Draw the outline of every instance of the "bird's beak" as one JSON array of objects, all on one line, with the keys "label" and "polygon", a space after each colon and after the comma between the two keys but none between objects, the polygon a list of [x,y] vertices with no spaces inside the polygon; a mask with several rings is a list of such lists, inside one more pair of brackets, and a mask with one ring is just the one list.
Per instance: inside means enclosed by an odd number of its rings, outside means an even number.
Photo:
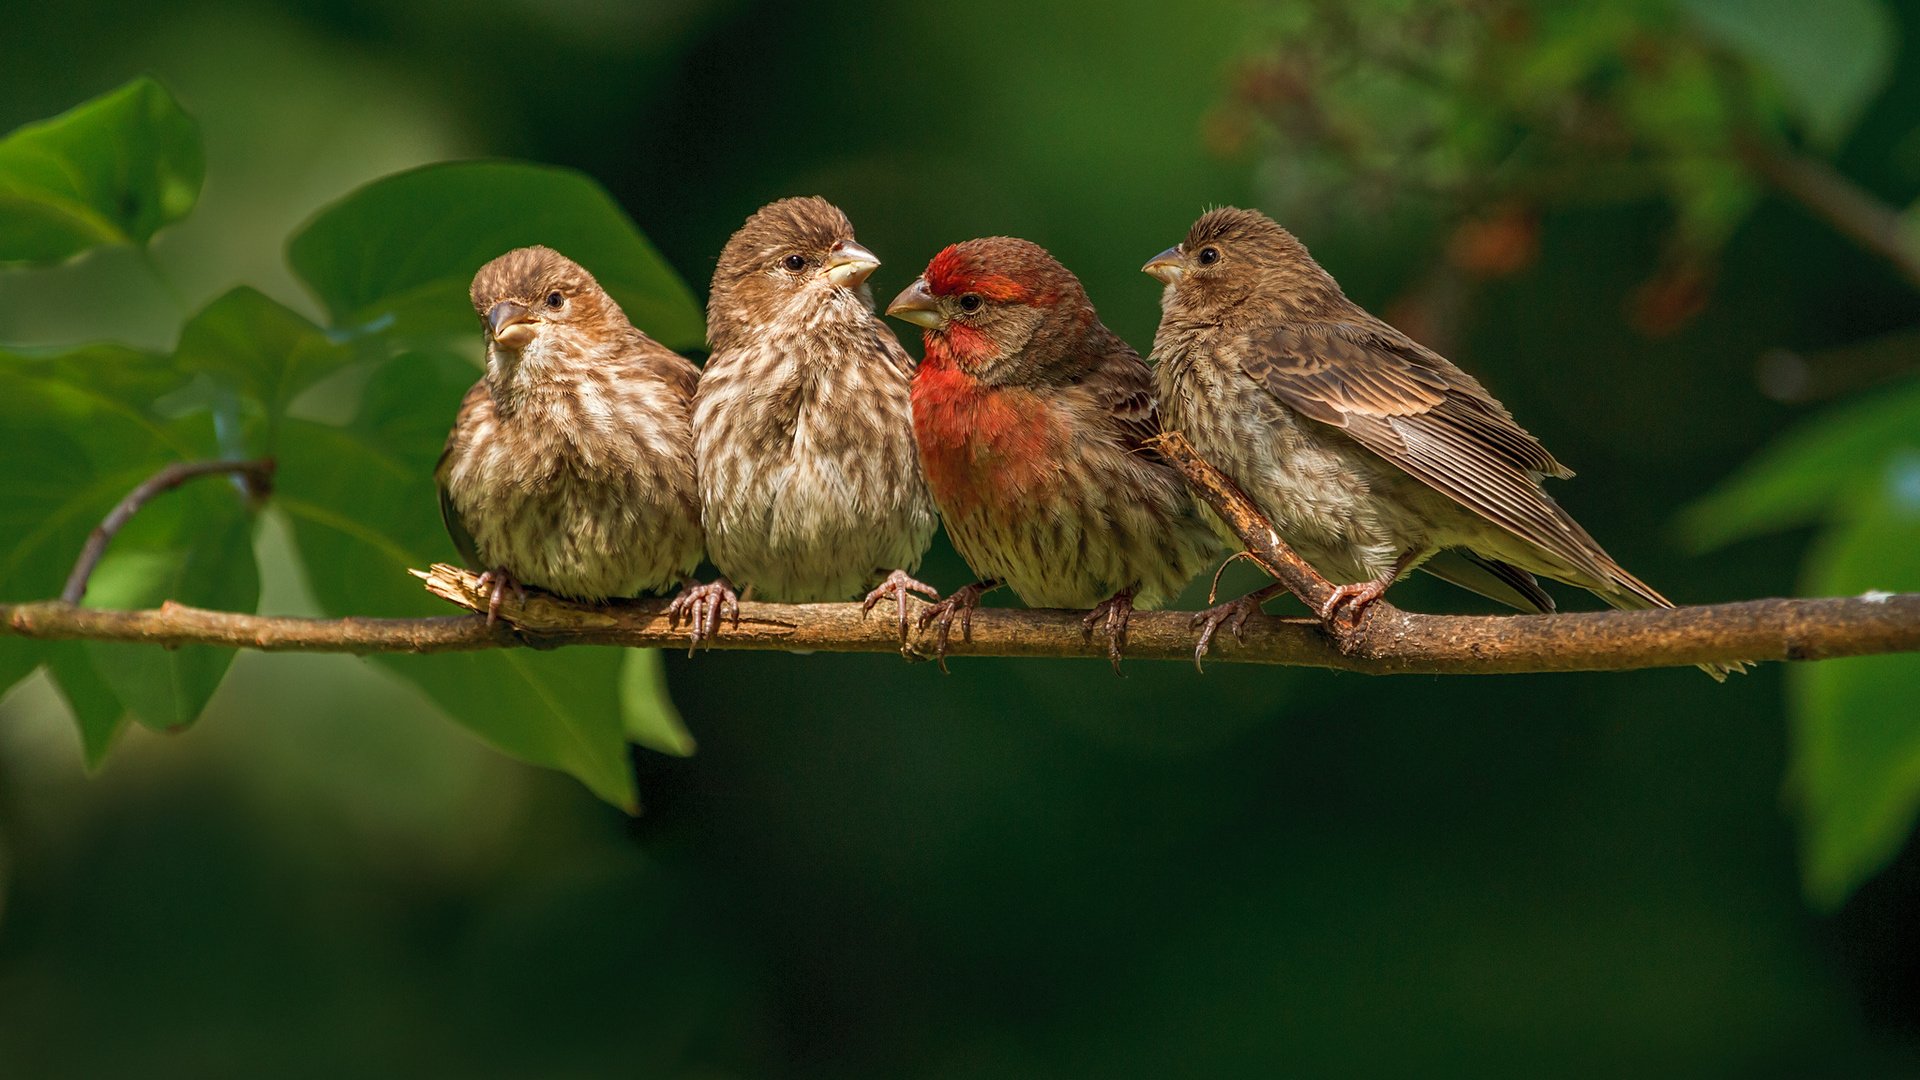
[{"label": "bird's beak", "polygon": [[1174,245],[1157,255],[1143,266],[1142,271],[1168,285],[1178,285],[1186,272],[1187,266],[1186,260],[1179,247]]},{"label": "bird's beak", "polygon": [[822,271],[834,286],[846,288],[859,287],[879,265],[880,261],[869,251],[857,243],[847,241],[835,243],[823,265]]},{"label": "bird's beak", "polygon": [[490,308],[486,317],[486,321],[490,335],[495,342],[504,347],[517,350],[530,343],[536,333],[531,313],[525,306],[511,301],[499,301]]},{"label": "bird's beak", "polygon": [[928,291],[924,277],[917,279],[888,305],[885,314],[929,328],[938,327],[944,320],[941,315],[937,299]]}]

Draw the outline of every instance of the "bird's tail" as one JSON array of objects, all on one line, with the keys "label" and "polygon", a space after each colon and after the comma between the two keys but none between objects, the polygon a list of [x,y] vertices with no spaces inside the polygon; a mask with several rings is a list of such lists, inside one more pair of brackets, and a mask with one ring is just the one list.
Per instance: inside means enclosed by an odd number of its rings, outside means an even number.
[{"label": "bird's tail", "polygon": [[[1609,585],[1597,588],[1591,585],[1585,586],[1615,609],[1626,610],[1670,609],[1676,606],[1663,595],[1609,559],[1606,567],[1610,578]],[[1700,669],[1719,682],[1724,682],[1728,674],[1745,673],[1751,665],[1743,660],[1725,664],[1700,664]]]}]

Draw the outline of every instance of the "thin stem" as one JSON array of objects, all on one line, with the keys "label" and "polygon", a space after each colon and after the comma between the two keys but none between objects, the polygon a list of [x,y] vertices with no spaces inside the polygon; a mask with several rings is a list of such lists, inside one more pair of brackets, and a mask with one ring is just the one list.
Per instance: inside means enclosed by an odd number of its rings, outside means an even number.
[{"label": "thin stem", "polygon": [[274,464],[271,460],[218,460],[199,462],[178,462],[165,467],[129,492],[92,531],[62,590],[61,602],[77,606],[84,597],[90,577],[103,556],[110,541],[146,503],[156,496],[198,476],[234,474],[241,477],[244,491],[252,498],[262,497],[270,487]]}]

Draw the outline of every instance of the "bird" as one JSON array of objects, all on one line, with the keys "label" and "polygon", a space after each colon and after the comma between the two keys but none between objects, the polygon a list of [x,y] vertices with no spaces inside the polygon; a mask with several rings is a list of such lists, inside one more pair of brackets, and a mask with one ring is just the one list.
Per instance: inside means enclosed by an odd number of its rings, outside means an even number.
[{"label": "bird", "polygon": [[486,340],[486,374],[466,393],[435,471],[443,520],[455,547],[469,566],[481,571],[489,624],[497,619],[504,595],[530,587],[592,603],[689,582],[703,555],[692,449],[691,398],[699,372],[689,361],[639,331],[587,270],[551,248],[534,246],[509,251],[479,268],[469,292]]},{"label": "bird", "polygon": [[867,280],[880,260],[858,242],[848,216],[822,197],[785,198],[758,209],[730,238],[718,258],[710,292],[708,330],[711,349],[695,397],[693,426],[702,518],[711,561],[723,577],[683,598],[697,635],[712,635],[729,608],[738,624],[738,587],[749,596],[780,602],[841,601],[864,591],[863,613],[885,598],[894,600],[903,647],[908,633],[909,595],[938,599],[938,590],[912,577],[939,524],[914,447],[910,417],[911,359],[876,313]]},{"label": "bird", "polygon": [[[1669,608],[1672,602],[1623,568],[1543,489],[1543,479],[1573,476],[1473,376],[1355,304],[1293,234],[1259,211],[1225,207],[1202,214],[1182,242],[1153,257],[1142,269],[1163,283],[1163,313],[1152,351],[1159,399],[1169,428],[1183,432],[1199,454],[1243,489],[1291,547],[1337,586],[1317,614],[1331,626],[1340,615],[1355,625],[1396,580],[1417,568],[1523,611],[1549,613],[1555,606],[1535,575],[1584,588],[1618,609]],[[1238,632],[1257,605],[1278,590],[1274,585],[1196,616],[1199,656],[1223,622]],[[1702,666],[1718,679],[1743,666]]]},{"label": "bird", "polygon": [[923,274],[888,306],[888,314],[923,327],[924,353],[912,384],[913,427],[928,482],[953,544],[979,579],[921,614],[922,628],[938,620],[938,652],[943,661],[956,614],[965,636],[980,595],[1004,582],[1029,606],[1091,609],[1082,624],[1087,636],[1104,619],[1110,662],[1118,672],[1131,610],[1155,608],[1172,599],[1222,547],[1180,475],[1147,444],[1161,432],[1151,373],[1136,351],[1101,323],[1079,280],[1042,246],[1016,237],[988,237],[951,245],[934,256]]}]

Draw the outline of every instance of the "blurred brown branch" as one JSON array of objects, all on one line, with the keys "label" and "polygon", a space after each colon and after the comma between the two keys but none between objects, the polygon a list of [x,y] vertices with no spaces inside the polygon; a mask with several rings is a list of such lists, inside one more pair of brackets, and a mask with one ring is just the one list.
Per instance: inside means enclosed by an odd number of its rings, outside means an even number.
[{"label": "blurred brown branch", "polygon": [[1920,289],[1920,250],[1905,237],[1899,212],[1822,161],[1748,140],[1738,147],[1743,161],[1776,190],[1791,198],[1859,247],[1886,260],[1915,287]]}]

